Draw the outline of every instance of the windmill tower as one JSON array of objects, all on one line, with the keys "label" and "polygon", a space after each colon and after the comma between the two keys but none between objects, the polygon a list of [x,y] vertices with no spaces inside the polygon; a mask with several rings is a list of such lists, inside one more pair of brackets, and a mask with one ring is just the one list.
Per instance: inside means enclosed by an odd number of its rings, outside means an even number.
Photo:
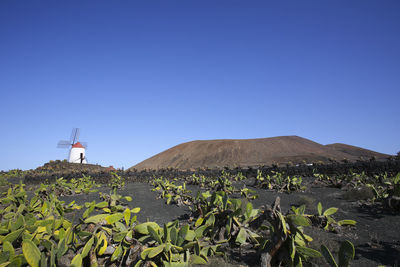
[{"label": "windmill tower", "polygon": [[87,147],[87,143],[78,141],[79,137],[79,132],[80,132],[79,128],[73,128],[71,134],[70,141],[67,141],[63,140],[59,141],[57,147],[60,148],[68,148],[70,147],[68,162],[73,163],[77,163],[86,164],[87,162],[85,151]]}]

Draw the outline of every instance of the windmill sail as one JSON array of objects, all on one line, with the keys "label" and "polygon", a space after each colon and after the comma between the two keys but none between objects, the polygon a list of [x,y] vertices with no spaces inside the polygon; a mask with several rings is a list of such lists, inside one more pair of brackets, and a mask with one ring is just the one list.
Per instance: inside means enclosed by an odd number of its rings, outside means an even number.
[{"label": "windmill sail", "polygon": [[57,147],[60,148],[68,148],[71,144],[70,142],[65,140],[62,140],[58,142]]},{"label": "windmill sail", "polygon": [[80,132],[79,128],[73,128],[71,133],[70,142],[71,144],[75,144],[78,141]]}]

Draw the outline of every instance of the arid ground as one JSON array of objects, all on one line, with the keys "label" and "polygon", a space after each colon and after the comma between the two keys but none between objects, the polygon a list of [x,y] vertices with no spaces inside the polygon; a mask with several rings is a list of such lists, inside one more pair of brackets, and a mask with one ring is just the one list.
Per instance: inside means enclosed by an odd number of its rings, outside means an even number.
[{"label": "arid ground", "polygon": [[[362,183],[356,186],[349,182],[343,186],[334,186],[325,183],[309,175],[303,175],[302,189],[291,192],[279,192],[275,190],[263,189],[256,185],[258,169],[230,169],[234,173],[243,172],[243,179],[233,180],[233,186],[238,190],[245,186],[255,191],[259,198],[251,200],[255,208],[273,204],[276,198],[280,198],[281,209],[283,214],[288,213],[292,206],[306,205],[306,214],[317,214],[317,205],[320,201],[324,210],[334,207],[339,209],[333,216],[336,221],[345,219],[356,220],[356,226],[336,226],[334,231],[327,231],[317,226],[305,227],[305,233],[312,237],[311,247],[320,250],[321,244],[327,245],[337,259],[340,242],[347,240],[355,245],[355,259],[351,262],[351,266],[400,266],[400,206],[398,202],[395,208],[387,206],[384,201],[371,201],[375,198],[373,191]],[[117,191],[119,195],[132,197],[132,201],[127,204],[131,208],[140,207],[138,222],[154,221],[161,225],[178,219],[183,223],[187,222],[191,212],[187,205],[167,205],[165,199],[159,198],[159,193],[151,190],[155,188],[151,183],[156,177],[175,178],[175,175],[182,174],[175,182],[182,185],[182,178],[191,177],[189,172],[181,172],[171,169],[158,172],[137,172],[127,171],[118,173],[126,180],[125,185]],[[82,170],[75,169],[75,165],[62,162],[53,162],[35,170],[26,172],[25,177],[8,179],[13,183],[24,182],[30,196],[40,183],[45,181],[54,182],[56,177],[80,177],[88,174],[86,169]],[[399,173],[400,160],[393,160],[385,162],[368,162],[348,164],[294,167],[280,170],[295,173],[299,171],[305,173],[314,172],[318,167],[321,171],[338,173],[351,172],[355,170],[360,173],[364,171],[372,175],[362,174],[366,177],[373,177],[373,173],[384,173],[386,178],[386,171],[392,175]],[[227,259],[213,258],[208,266],[259,266],[260,255],[250,249],[227,249]],[[108,184],[111,173],[105,168],[89,165],[85,168],[92,168],[89,173],[100,186],[97,190],[108,194],[111,190]],[[80,205],[94,200],[100,201],[99,192],[85,194],[61,195],[60,199],[68,203],[74,201]],[[193,196],[199,191],[207,190],[197,185],[187,185]],[[323,258],[319,258],[312,261],[314,266],[328,266]],[[216,174],[209,176],[211,180],[220,175],[222,170],[206,171],[211,174]],[[73,214],[68,214],[69,219],[78,218],[82,215],[83,209]],[[5,192],[9,186],[3,186],[0,191]],[[241,197],[237,193],[230,197]],[[274,168],[265,170],[274,171]]]},{"label": "arid ground", "polygon": [[[380,204],[363,204],[363,200],[357,200],[357,196],[340,189],[316,185],[312,183],[313,178],[308,178],[307,183],[307,188],[306,192],[280,193],[261,189],[253,188],[260,197],[252,202],[255,207],[267,204],[271,205],[277,196],[280,197],[282,211],[289,211],[290,207],[303,204],[307,206],[306,213],[315,214],[317,203],[321,202],[324,209],[331,207],[338,207],[338,212],[334,215],[334,219],[352,219],[357,221],[356,227],[344,227],[336,233],[328,232],[316,227],[307,228],[306,232],[314,239],[312,243],[315,248],[319,249],[320,244],[326,244],[334,253],[338,253],[339,242],[343,240],[349,240],[355,245],[356,255],[350,266],[400,266],[400,233],[399,229],[400,215],[387,210]],[[148,183],[138,182],[131,182],[126,184],[124,188],[118,191],[120,195],[130,196],[134,199],[129,203],[130,208],[141,207],[138,217],[139,222],[154,221],[161,224],[177,219],[184,220],[190,212],[187,206],[167,205],[164,199],[157,198],[158,194],[152,191],[153,186]],[[252,266],[259,262],[255,255],[250,254],[246,256],[233,255],[229,260],[233,266],[244,265]],[[79,205],[94,200],[99,200],[99,193],[91,193],[72,196],[61,197],[62,200],[69,201],[75,200]],[[314,262],[319,266],[328,266],[322,258]],[[194,193],[201,189],[195,185],[188,188]],[[99,190],[107,193],[111,190],[107,187],[103,187]],[[252,181],[245,181],[246,184]]]}]

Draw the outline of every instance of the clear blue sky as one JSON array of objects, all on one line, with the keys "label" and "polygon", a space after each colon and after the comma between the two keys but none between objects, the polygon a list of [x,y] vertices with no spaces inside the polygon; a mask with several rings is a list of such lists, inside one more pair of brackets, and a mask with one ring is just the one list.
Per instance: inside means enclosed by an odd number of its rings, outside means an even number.
[{"label": "clear blue sky", "polygon": [[81,140],[89,143],[87,154],[88,162],[127,168],[153,155],[180,143],[198,139],[253,138],[286,135],[298,135],[323,144],[341,142],[391,154],[400,151],[400,0],[292,1],[205,0],[113,1],[44,1],[0,0],[0,144],[1,150],[0,170],[37,168],[50,160],[67,158],[67,150],[56,149],[58,140],[69,138],[72,127],[81,127]]}]

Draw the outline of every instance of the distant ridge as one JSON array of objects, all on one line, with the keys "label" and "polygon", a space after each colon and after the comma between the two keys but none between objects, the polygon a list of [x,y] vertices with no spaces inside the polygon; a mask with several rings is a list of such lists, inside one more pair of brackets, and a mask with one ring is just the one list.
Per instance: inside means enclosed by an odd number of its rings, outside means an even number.
[{"label": "distant ridge", "polygon": [[378,158],[386,158],[390,155],[383,154],[369,150],[353,146],[342,144],[323,145],[301,137],[295,136],[282,136],[278,137],[251,139],[235,139],[205,140],[193,141],[180,144],[153,156],[132,167],[139,170],[146,169],[160,169],[170,167],[180,169],[232,167],[245,167],[250,166],[295,163],[328,162],[332,160],[340,161],[346,159],[350,161],[356,161],[362,158],[367,159],[373,157]]},{"label": "distant ridge", "polygon": [[333,144],[329,144],[325,146],[341,152],[352,155],[359,158],[369,159],[374,156],[374,157],[379,158],[385,158],[389,156],[390,155],[383,154],[370,150],[350,145],[339,143],[335,143]]}]

